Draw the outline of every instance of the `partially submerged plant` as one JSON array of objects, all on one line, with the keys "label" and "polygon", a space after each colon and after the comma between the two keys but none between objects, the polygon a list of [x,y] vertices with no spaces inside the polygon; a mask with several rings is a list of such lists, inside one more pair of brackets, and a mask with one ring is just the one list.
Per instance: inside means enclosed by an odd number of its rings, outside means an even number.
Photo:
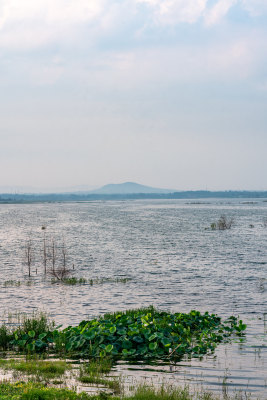
[{"label": "partially submerged plant", "polygon": [[20,360],[8,359],[6,360],[0,360],[0,367],[5,369],[18,371],[24,374],[30,375],[34,375],[45,378],[49,379],[59,377],[63,375],[66,371],[72,367],[64,361],[60,360],[61,361],[47,361],[31,359],[27,360]]},{"label": "partially submerged plant", "polygon": [[60,281],[67,285],[79,285],[88,284],[91,286],[96,285],[100,285],[106,283],[120,283],[125,284],[130,281],[131,281],[131,278],[100,278],[88,279],[88,280],[82,277],[81,278],[73,277],[66,277],[62,279],[53,279],[52,278],[51,283],[57,283]]},{"label": "partially submerged plant", "polygon": [[110,372],[112,365],[112,358],[102,358],[104,359],[91,360],[87,363],[83,364],[80,369],[80,375],[79,380],[83,383],[90,384],[103,385],[113,390],[113,392],[117,394],[120,393],[121,385],[119,380],[117,377],[115,380],[107,379],[104,374]]},{"label": "partially submerged plant", "polygon": [[223,230],[230,229],[232,226],[234,222],[234,220],[233,218],[229,218],[224,215],[222,215],[217,222],[215,222],[211,223],[211,229],[214,230]]},{"label": "partially submerged plant", "polygon": [[51,243],[51,261],[52,265],[50,270],[48,271],[50,275],[51,275],[58,281],[63,281],[68,278],[69,274],[71,273],[71,269],[67,268],[66,260],[67,258],[67,253],[65,245],[65,243],[63,240],[62,252],[63,260],[62,265],[56,267],[57,255],[57,250],[54,238]]},{"label": "partially submerged plant", "polygon": [[31,238],[29,238],[26,243],[25,246],[25,264],[27,265],[28,269],[28,275],[30,278],[31,274],[31,268],[33,260],[33,248]]},{"label": "partially submerged plant", "polygon": [[20,281],[13,280],[9,280],[4,282],[4,287],[12,286],[14,287],[18,287],[22,284],[21,283]]},{"label": "partially submerged plant", "polygon": [[46,235],[45,230],[46,232],[46,227],[44,224],[41,228],[41,229],[43,232],[43,261],[44,267],[44,271],[45,275],[47,271],[47,250],[46,239]]}]

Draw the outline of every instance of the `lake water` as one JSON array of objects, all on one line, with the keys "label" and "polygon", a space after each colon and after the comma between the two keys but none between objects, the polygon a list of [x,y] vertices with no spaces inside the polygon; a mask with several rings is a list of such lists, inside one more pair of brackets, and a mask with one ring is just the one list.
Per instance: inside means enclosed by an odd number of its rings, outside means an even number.
[{"label": "lake water", "polygon": [[[118,373],[126,374],[128,380],[152,379],[161,382],[196,384],[215,391],[245,390],[256,397],[267,398],[267,226],[267,202],[262,200],[248,201],[238,199],[228,200],[217,199],[204,201],[166,200],[152,200],[132,201],[14,205],[0,205],[0,301],[3,321],[10,314],[40,310],[47,311],[56,322],[64,325],[77,324],[83,319],[95,317],[108,311],[123,310],[152,304],[161,309],[177,312],[187,312],[193,309],[215,313],[225,318],[231,315],[239,315],[248,325],[246,337],[243,343],[237,342],[219,346],[214,355],[206,357],[202,360],[184,360],[175,366],[155,366],[144,372],[144,366],[133,367],[129,370],[127,365],[121,364],[117,367]],[[68,253],[68,266],[74,265],[73,275],[87,279],[102,279],[102,283],[90,285],[67,286],[60,284],[51,284],[51,277],[44,277],[42,259],[43,233],[41,226],[46,226],[45,232],[48,246],[53,237],[57,247],[57,264],[61,263],[61,247],[64,240]],[[223,214],[234,219],[234,225],[230,230],[216,231],[207,228]],[[32,241],[33,255],[32,277],[28,279],[25,261],[25,245],[29,237]],[[14,286],[9,280],[20,281],[20,286]],[[120,282],[120,278],[131,278],[127,283]]]}]

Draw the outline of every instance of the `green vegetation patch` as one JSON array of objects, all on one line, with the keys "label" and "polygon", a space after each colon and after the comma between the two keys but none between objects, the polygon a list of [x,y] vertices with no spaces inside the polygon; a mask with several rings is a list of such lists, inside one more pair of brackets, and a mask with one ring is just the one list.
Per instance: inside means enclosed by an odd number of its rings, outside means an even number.
[{"label": "green vegetation patch", "polygon": [[111,371],[112,364],[112,358],[102,358],[104,359],[91,360],[87,363],[83,364],[80,369],[80,375],[79,379],[81,383],[87,384],[91,384],[102,385],[107,387],[111,389],[115,394],[119,394],[121,390],[121,384],[118,378],[114,379],[107,379],[104,375]]},{"label": "green vegetation patch", "polygon": [[20,382],[15,383],[4,383],[0,384],[0,400],[105,400],[109,399],[116,400],[122,399],[127,400],[200,400],[217,400],[219,398],[209,393],[198,393],[190,394],[190,393],[187,387],[183,388],[177,388],[161,386],[158,390],[152,387],[142,386],[137,389],[136,393],[129,397],[114,397],[102,392],[98,395],[89,395],[85,392],[78,394],[72,390],[51,388],[38,383],[28,382],[29,383]]},{"label": "green vegetation patch", "polygon": [[225,341],[233,334],[241,335],[246,326],[234,316],[223,322],[217,315],[206,313],[202,314],[197,311],[192,311],[188,314],[178,313],[173,314],[156,310],[153,306],[146,309],[131,310],[124,312],[119,312],[112,314],[107,314],[101,318],[82,322],[76,327],[70,326],[57,334],[59,339],[58,343],[67,353],[71,352],[83,357],[103,357],[110,356],[116,359],[178,359],[186,354],[198,357],[213,351],[219,343]]},{"label": "green vegetation patch", "polygon": [[159,360],[180,359],[185,355],[198,357],[214,351],[217,345],[230,339],[232,335],[241,336],[246,328],[242,321],[233,316],[224,321],[215,314],[203,313],[194,310],[189,313],[170,313],[158,310],[152,307],[108,314],[103,317],[88,321],[83,321],[77,326],[70,326],[62,330],[48,323],[46,317],[41,315],[39,319],[25,320],[21,327],[10,335],[3,330],[3,342],[11,348],[32,353],[42,352],[50,350],[59,354],[68,355],[84,358],[102,358],[109,357],[115,360],[119,359],[138,360]]},{"label": "green vegetation patch", "polygon": [[92,384],[99,385],[107,387],[113,391],[115,395],[116,394],[119,394],[121,389],[119,380],[111,380],[104,378],[99,377],[91,375],[84,375],[79,378],[80,382],[84,384]]},{"label": "green vegetation patch", "polygon": [[[91,286],[96,285],[100,285],[106,283],[120,283],[125,284],[132,280],[131,278],[101,278],[89,279],[73,277],[68,277],[63,279],[60,281],[66,285],[71,285],[69,286],[88,284]],[[56,283],[60,283],[58,279],[52,279],[51,282],[52,284]]]},{"label": "green vegetation patch", "polygon": [[98,399],[98,396],[90,396],[85,393],[78,394],[73,391],[65,389],[59,389],[46,387],[40,384],[31,382],[26,383],[22,382],[18,382],[16,383],[4,383],[0,384],[0,400],[87,400],[91,400]]},{"label": "green vegetation patch", "polygon": [[10,330],[6,325],[2,325],[1,327],[0,325],[0,349],[5,350],[8,348],[10,342],[13,338],[12,332]]},{"label": "green vegetation patch", "polygon": [[9,369],[18,371],[25,374],[30,375],[37,375],[42,376],[49,379],[59,377],[63,375],[67,369],[71,369],[71,366],[64,361],[50,361],[30,360],[26,361],[16,360],[0,360],[0,367],[9,370]]},{"label": "green vegetation patch", "polygon": [[[157,389],[153,387],[143,386],[138,387],[135,393],[129,397],[114,397],[102,392],[98,395],[90,395],[84,392],[79,394],[71,390],[65,389],[59,389],[48,387],[38,383],[28,382],[18,382],[16,383],[0,383],[0,400],[106,400],[110,399],[115,400],[219,400],[220,397],[208,392],[198,392],[190,393],[188,387],[180,388],[166,386],[162,386]],[[224,396],[224,399],[231,400],[242,400],[243,398],[247,398],[247,394],[237,393],[232,397],[228,396]]]},{"label": "green vegetation patch", "polygon": [[180,388],[179,387],[163,386],[157,389],[153,387],[143,386],[139,386],[135,394],[127,398],[127,400],[194,400],[219,400],[216,396],[206,392],[190,394],[188,387]]},{"label": "green vegetation patch", "polygon": [[109,373],[112,367],[112,359],[110,358],[102,358],[94,360],[92,359],[87,363],[82,366],[84,372],[88,374],[98,375],[105,374]]}]

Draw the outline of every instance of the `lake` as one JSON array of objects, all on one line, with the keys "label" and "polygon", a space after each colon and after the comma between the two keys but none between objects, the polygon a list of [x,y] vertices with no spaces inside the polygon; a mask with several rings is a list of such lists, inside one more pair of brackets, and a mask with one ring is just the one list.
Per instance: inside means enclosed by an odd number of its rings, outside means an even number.
[{"label": "lake", "polygon": [[[1,319],[11,323],[19,312],[31,313],[35,310],[45,310],[60,325],[78,324],[83,319],[95,317],[106,312],[151,305],[173,312],[187,312],[193,309],[215,313],[224,318],[233,315],[239,316],[248,325],[245,341],[220,345],[214,354],[199,360],[184,359],[176,365],[150,366],[148,372],[142,365],[130,367],[122,363],[117,366],[118,373],[127,375],[128,380],[152,379],[161,382],[192,384],[220,392],[240,389],[251,393],[253,397],[267,398],[267,218],[267,202],[263,200],[225,199],[201,200],[172,200],[100,201],[84,203],[0,204],[0,301],[2,312]],[[75,277],[95,280],[93,284],[71,286],[52,284],[50,276],[44,276],[42,255],[44,232],[48,249],[53,239],[57,247],[56,261],[58,265],[63,262],[61,252],[63,241],[67,250],[67,262]],[[231,229],[222,231],[210,229],[210,224],[217,221],[222,214],[235,220]],[[25,246],[29,238],[32,243],[33,255],[32,276],[28,279],[25,261]]]}]

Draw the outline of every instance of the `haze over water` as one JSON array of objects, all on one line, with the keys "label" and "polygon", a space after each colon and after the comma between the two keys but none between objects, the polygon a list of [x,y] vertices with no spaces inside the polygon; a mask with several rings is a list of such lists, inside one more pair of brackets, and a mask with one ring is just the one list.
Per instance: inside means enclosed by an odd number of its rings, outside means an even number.
[{"label": "haze over water", "polygon": [[[215,390],[222,390],[220,385],[225,377],[229,386],[242,389],[264,398],[267,388],[266,352],[267,332],[267,282],[266,278],[267,262],[267,227],[263,225],[267,217],[267,202],[260,200],[254,202],[242,200],[218,200],[198,201],[160,200],[20,205],[0,205],[0,276],[1,280],[0,301],[2,311],[30,313],[34,310],[46,310],[59,325],[77,324],[85,318],[91,318],[108,311],[123,310],[152,304],[161,309],[176,312],[187,312],[193,309],[215,313],[224,318],[238,314],[248,325],[246,337],[243,343],[221,344],[214,354],[201,360],[184,360],[175,367],[172,374],[162,375],[172,382],[186,382],[201,383]],[[43,276],[42,255],[43,225],[46,225],[46,235],[48,246],[52,237],[60,247],[64,238],[68,253],[69,266],[75,265],[74,276],[90,279],[107,278],[112,280],[92,285],[64,286],[60,284],[51,284],[51,278]],[[23,265],[25,242],[31,237],[35,251],[33,271],[37,270],[30,279],[32,285],[27,285],[27,267]],[[209,228],[211,223],[217,221],[222,214],[234,218],[234,226],[228,231],[213,231]],[[21,285],[17,287],[5,285],[8,280],[20,281]],[[127,283],[115,282],[115,278],[132,278]],[[139,370],[130,372],[135,376],[150,375]],[[58,250],[58,263],[60,263],[60,250]]]}]

